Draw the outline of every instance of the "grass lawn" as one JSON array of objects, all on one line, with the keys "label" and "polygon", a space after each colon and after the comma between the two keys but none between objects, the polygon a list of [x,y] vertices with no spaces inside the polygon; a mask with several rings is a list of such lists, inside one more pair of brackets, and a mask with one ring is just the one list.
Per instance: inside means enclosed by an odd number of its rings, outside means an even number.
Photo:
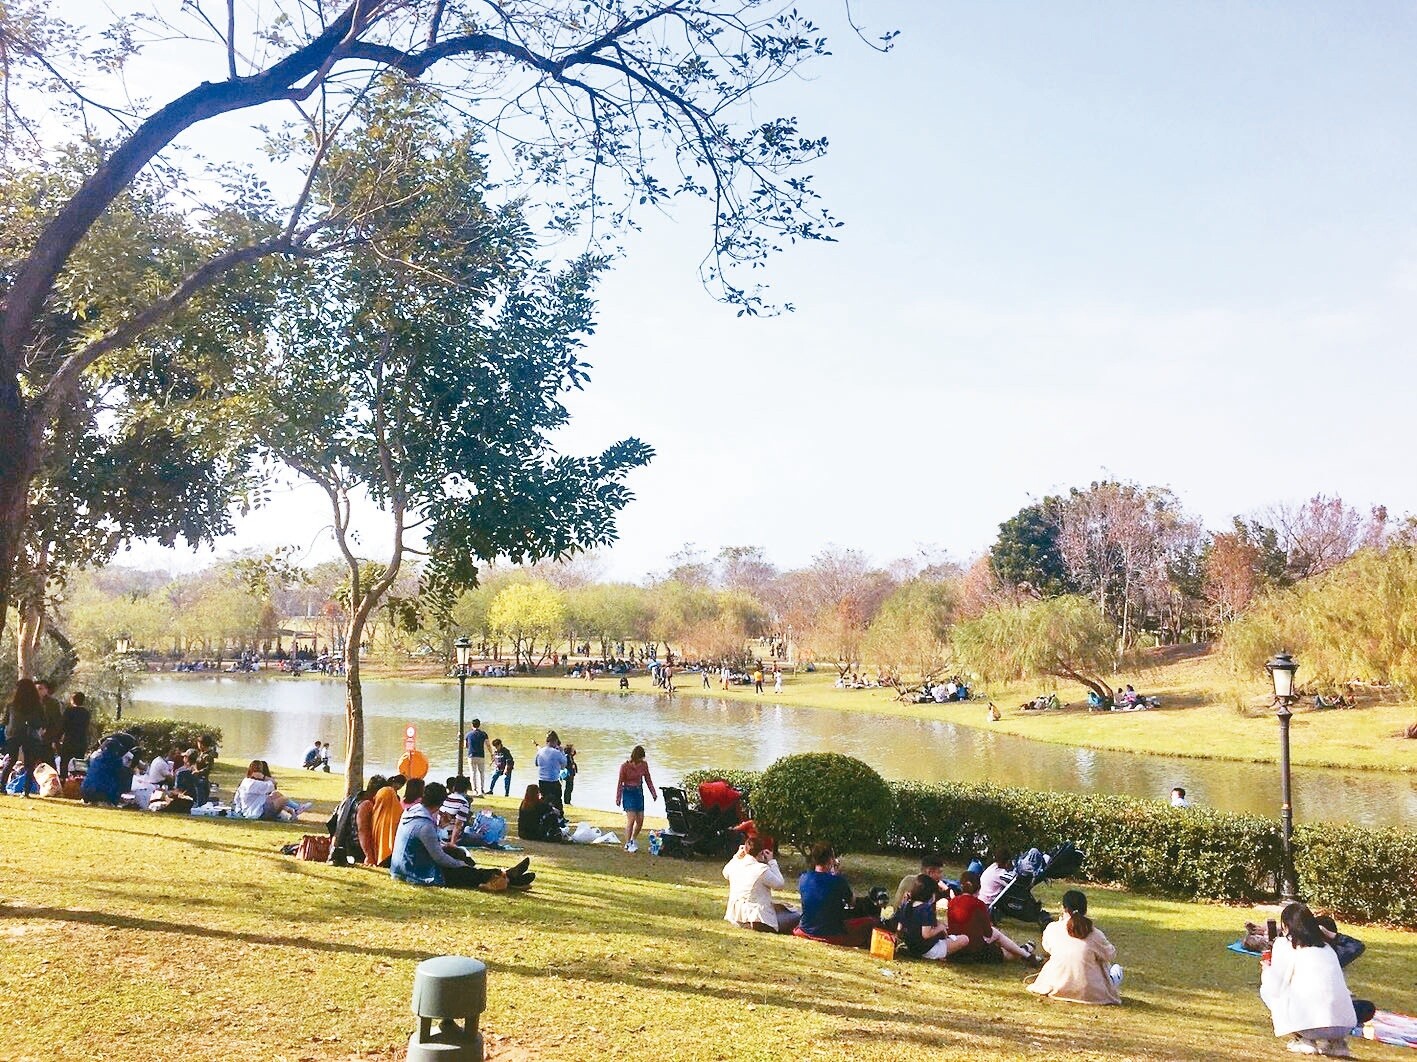
[{"label": "grass lawn", "polygon": [[[1213,654],[1187,657],[1114,677],[1114,683],[1132,683],[1141,693],[1161,696],[1161,710],[1133,713],[1088,713],[1083,688],[1056,687],[1065,708],[1044,713],[1022,713],[1017,706],[1053,686],[1049,683],[998,685],[976,691],[981,699],[945,705],[918,705],[899,702],[892,691],[836,689],[833,668],[785,675],[783,692],[757,695],[748,687],[702,690],[697,673],[681,675],[677,695],[750,700],[766,698],[785,705],[947,720],[960,725],[990,729],[1052,743],[1153,754],[1273,763],[1277,757],[1276,723],[1266,708],[1266,681],[1262,675],[1252,683],[1238,684]],[[1398,736],[1402,728],[1417,719],[1417,705],[1406,703],[1374,703],[1352,710],[1305,711],[1306,704],[1297,705],[1293,759],[1296,765],[1401,771],[1417,771],[1417,742]],[[578,680],[544,675],[509,679],[476,679],[479,684],[570,689],[614,690],[616,679]],[[998,723],[986,722],[985,705],[992,698],[1004,716]],[[633,690],[651,690],[649,678],[641,674],[630,679]]]},{"label": "grass lawn", "polygon": [[[418,889],[392,881],[386,873],[299,862],[276,851],[302,827],[89,809],[69,802],[2,798],[0,802],[0,932],[10,944],[0,972],[0,1058],[385,1060],[398,1057],[412,1027],[409,996],[413,966],[427,955],[458,953],[485,959],[491,971],[485,1027],[494,1058],[575,1060],[629,1053],[644,1059],[922,1058],[1227,1059],[1286,1058],[1256,994],[1257,964],[1223,950],[1250,912],[1092,889],[1093,913],[1128,969],[1122,1008],[1091,1008],[1037,999],[1023,989],[1019,967],[954,967],[916,962],[884,963],[861,953],[736,930],[721,921],[724,887],[717,862],[681,862],[604,848],[528,845],[539,879],[524,895]],[[1391,1009],[1417,1012],[1417,934],[1361,929],[1370,950],[1351,970],[1351,987]],[[276,772],[293,796],[328,804],[338,796],[340,778],[284,769]],[[905,859],[852,857],[846,870],[858,886],[895,883],[910,867]],[[1406,1052],[1360,1042],[1359,1057],[1401,1059]],[[1056,910],[1057,888],[1043,891]]]}]

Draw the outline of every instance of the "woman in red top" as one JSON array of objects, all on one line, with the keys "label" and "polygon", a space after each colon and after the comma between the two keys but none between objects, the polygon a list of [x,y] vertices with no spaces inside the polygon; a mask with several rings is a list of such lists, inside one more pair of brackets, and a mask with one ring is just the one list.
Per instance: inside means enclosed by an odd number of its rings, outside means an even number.
[{"label": "woman in red top", "polygon": [[1022,948],[993,925],[988,907],[977,897],[980,885],[979,875],[967,870],[961,877],[961,894],[950,899],[947,909],[948,932],[952,935],[966,935],[970,943],[960,953],[961,958],[975,957],[986,960],[1009,959],[1021,959],[1035,963],[1032,943]]},{"label": "woman in red top", "polygon": [[631,752],[630,759],[621,765],[617,785],[616,804],[625,811],[627,823],[627,839],[625,850],[632,853],[638,851],[636,838],[643,825],[645,804],[644,799],[644,786],[648,787],[651,798],[657,800],[658,796],[649,771],[644,748],[638,745]]}]

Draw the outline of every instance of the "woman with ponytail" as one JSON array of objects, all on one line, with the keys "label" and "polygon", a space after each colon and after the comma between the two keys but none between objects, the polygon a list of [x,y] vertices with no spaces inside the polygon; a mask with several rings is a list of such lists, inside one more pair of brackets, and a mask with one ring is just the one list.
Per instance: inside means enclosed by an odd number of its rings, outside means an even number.
[{"label": "woman with ponytail", "polygon": [[1061,899],[1066,918],[1051,923],[1043,930],[1041,947],[1050,957],[1028,990],[1056,999],[1091,1004],[1119,1004],[1122,969],[1115,961],[1115,949],[1087,915],[1087,899],[1081,891],[1069,890]]}]

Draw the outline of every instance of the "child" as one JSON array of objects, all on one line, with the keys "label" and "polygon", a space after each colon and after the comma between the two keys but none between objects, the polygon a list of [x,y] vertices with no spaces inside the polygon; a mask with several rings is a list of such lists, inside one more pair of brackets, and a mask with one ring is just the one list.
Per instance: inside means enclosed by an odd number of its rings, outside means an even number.
[{"label": "child", "polygon": [[570,803],[574,787],[575,779],[578,772],[578,767],[576,763],[576,750],[574,744],[567,744],[563,750],[566,757],[566,766],[563,771],[563,803]]},{"label": "child", "polygon": [[450,829],[449,843],[457,846],[461,834],[471,819],[471,802],[469,796],[472,781],[466,775],[447,779],[448,793],[440,808],[440,825]]},{"label": "child", "polygon": [[500,739],[492,739],[493,754],[492,758],[494,771],[487,791],[489,795],[494,794],[495,785],[499,778],[504,779],[504,796],[509,796],[510,792],[512,773],[515,763],[513,755],[509,749],[505,747]]},{"label": "child", "polygon": [[324,742],[321,747],[316,763],[317,767],[326,773],[330,773],[331,769],[330,754],[330,746],[328,742]]}]

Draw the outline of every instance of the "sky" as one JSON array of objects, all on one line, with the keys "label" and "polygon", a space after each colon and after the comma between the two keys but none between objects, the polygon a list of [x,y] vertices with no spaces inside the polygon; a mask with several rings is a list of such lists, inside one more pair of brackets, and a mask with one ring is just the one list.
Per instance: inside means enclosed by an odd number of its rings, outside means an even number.
[{"label": "sky", "polygon": [[[1212,529],[1235,515],[1322,492],[1417,513],[1417,479],[1409,471],[1417,377],[1417,225],[1414,216],[1417,8],[1397,3],[949,3],[855,0],[851,11],[871,31],[900,30],[894,51],[882,56],[846,32],[839,1],[816,3],[836,54],[761,100],[762,113],[787,112],[831,139],[831,153],[813,172],[827,204],[846,224],[837,243],[795,247],[771,264],[772,293],[797,309],[777,318],[742,319],[707,295],[696,278],[708,231],[692,211],[648,218],[600,289],[599,327],[585,354],[595,369],[557,445],[584,453],[631,434],[651,443],[658,457],[630,479],[638,500],[620,517],[620,542],[602,556],[605,575],[632,579],[659,569],[682,546],[760,545],[778,565],[799,566],[828,543],[862,549],[882,563],[929,548],[963,561],[987,548],[999,524],[1032,499],[1108,476],[1170,487]],[[312,561],[332,555],[322,494],[283,488],[214,552],[297,544]],[[214,556],[139,546],[119,562],[186,569]],[[179,83],[193,62],[177,60],[154,83]],[[223,143],[250,144],[229,127]],[[373,523],[364,541],[379,551]]]}]

